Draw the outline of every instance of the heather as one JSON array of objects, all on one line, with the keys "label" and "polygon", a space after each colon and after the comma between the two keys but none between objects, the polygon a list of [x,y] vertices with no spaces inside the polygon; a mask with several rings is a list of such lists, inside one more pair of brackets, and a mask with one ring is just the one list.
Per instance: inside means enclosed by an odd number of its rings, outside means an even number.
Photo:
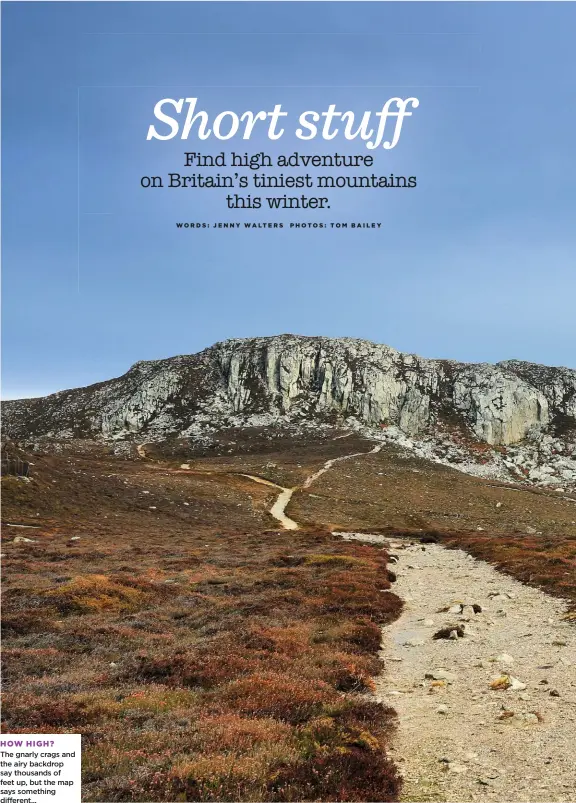
[{"label": "heather", "polygon": [[83,792],[85,801],[260,800],[396,800],[400,781],[385,750],[394,726],[394,712],[372,700],[373,678],[383,667],[377,656],[381,627],[397,616],[401,602],[389,589],[385,551],[340,541],[327,532],[259,532],[194,531],[157,517],[155,538],[137,530],[100,531],[97,541],[85,524],[75,541],[69,528],[35,535],[31,542],[7,543],[4,615],[4,732],[74,732],[83,734]]}]

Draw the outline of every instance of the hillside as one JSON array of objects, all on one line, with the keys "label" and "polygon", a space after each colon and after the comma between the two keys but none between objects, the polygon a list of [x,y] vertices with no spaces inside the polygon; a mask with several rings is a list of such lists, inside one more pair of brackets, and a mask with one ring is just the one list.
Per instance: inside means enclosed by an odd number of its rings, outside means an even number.
[{"label": "hillside", "polygon": [[222,431],[255,427],[291,427],[300,437],[319,427],[344,426],[365,435],[395,443],[422,456],[477,475],[568,489],[576,485],[576,371],[508,360],[494,365],[425,359],[361,340],[286,335],[221,342],[198,354],[136,364],[121,377],[84,388],[63,391],[44,398],[5,402],[4,429],[9,436],[32,444],[39,439],[89,439],[120,444],[185,440],[191,449],[210,443]]},{"label": "hillside", "polygon": [[[425,612],[394,592],[397,569],[412,577],[419,595],[420,538],[466,546],[515,576],[576,602],[574,562],[575,501],[548,489],[524,488],[482,479],[424,459],[393,444],[378,444],[349,430],[310,433],[303,439],[276,429],[226,432],[182,463],[183,442],[148,444],[128,458],[114,454],[114,444],[74,441],[51,443],[53,451],[20,452],[30,465],[29,477],[3,476],[3,604],[4,732],[83,733],[83,796],[87,800],[396,800],[405,772],[427,784],[452,781],[451,792],[460,800],[457,776],[428,773],[439,757],[433,752],[423,765],[404,722],[393,715],[401,680],[389,662],[389,627],[404,605],[407,617],[421,619]],[[460,684],[444,689],[418,677],[418,690],[400,710],[414,700],[420,731],[433,727],[437,702],[469,712]],[[294,489],[286,513],[300,529],[282,530],[271,512],[282,488]],[[458,767],[464,766],[456,718],[443,734]],[[387,556],[387,538],[419,544],[402,559]],[[467,664],[471,641],[467,637],[459,649],[451,640],[452,661]],[[521,731],[505,732],[510,757],[522,754]],[[568,731],[552,719],[542,728],[564,745]],[[332,534],[353,529],[370,533],[365,545]],[[526,801],[510,785],[493,783],[493,794]],[[447,583],[440,561],[432,582],[439,596]],[[484,626],[506,642],[505,618],[494,629],[486,613]],[[499,737],[500,721],[484,731],[487,745]],[[559,784],[568,781],[570,769],[550,769]],[[546,714],[555,701],[540,694],[538,709]],[[518,771],[503,755],[498,764],[507,772]],[[463,593],[443,591],[443,605]],[[423,663],[431,641],[418,648]],[[571,703],[568,694],[559,703],[563,712]],[[471,643],[478,655],[491,648]],[[540,621],[540,608],[533,608],[531,618]],[[437,751],[436,735],[427,745]],[[487,746],[481,760],[491,761]]]},{"label": "hillside", "polygon": [[[565,790],[574,784],[574,767],[564,758],[573,739],[573,626],[576,602],[576,512],[572,372],[523,364],[468,366],[424,360],[356,341],[288,337],[221,343],[198,355],[136,365],[123,377],[99,385],[5,405],[3,463],[27,466],[2,477],[4,732],[83,733],[83,798],[88,801],[235,800],[497,800],[567,802]],[[506,688],[509,652],[524,690]],[[528,779],[525,767],[538,766],[538,779]]]}]

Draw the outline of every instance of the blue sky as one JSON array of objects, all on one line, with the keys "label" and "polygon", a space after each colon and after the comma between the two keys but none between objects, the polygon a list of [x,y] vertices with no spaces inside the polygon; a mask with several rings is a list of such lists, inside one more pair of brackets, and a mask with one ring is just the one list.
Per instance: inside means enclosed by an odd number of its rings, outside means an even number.
[{"label": "blue sky", "polygon": [[[222,339],[288,332],[366,338],[425,356],[484,362],[512,358],[576,367],[576,163],[575,50],[576,5],[569,3],[21,3],[3,3],[3,396],[9,398],[44,394],[121,375],[134,361],[192,353]],[[143,190],[140,176],[193,171],[182,166],[184,150],[212,153],[223,151],[374,154],[374,169],[344,174],[417,175],[418,187],[412,190],[342,190],[329,193],[331,210],[293,212],[228,210],[222,190]],[[224,110],[269,110],[278,102],[291,114],[283,138],[274,143],[256,132],[250,141],[145,141],[154,105],[161,97],[192,97],[212,115]],[[305,109],[377,110],[394,95],[419,97],[420,106],[404,127],[399,145],[393,151],[367,151],[361,141],[297,141],[292,123]],[[175,221],[379,221],[383,226],[377,231],[178,231]]]}]

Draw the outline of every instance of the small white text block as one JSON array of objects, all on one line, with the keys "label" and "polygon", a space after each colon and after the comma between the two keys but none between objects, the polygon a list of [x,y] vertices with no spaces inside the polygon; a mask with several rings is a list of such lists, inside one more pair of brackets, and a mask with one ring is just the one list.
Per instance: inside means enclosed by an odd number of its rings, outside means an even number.
[{"label": "small white text block", "polygon": [[48,803],[53,800],[59,803],[81,803],[81,736],[77,734],[0,734],[0,803]]}]

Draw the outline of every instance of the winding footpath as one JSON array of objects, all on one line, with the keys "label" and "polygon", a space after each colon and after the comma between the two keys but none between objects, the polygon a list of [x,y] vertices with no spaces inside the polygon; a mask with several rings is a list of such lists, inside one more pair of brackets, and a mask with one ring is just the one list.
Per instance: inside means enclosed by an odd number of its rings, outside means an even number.
[{"label": "winding footpath", "polygon": [[333,467],[336,463],[352,459],[356,457],[362,457],[379,452],[383,447],[384,444],[379,444],[367,452],[353,453],[328,460],[321,469],[309,476],[303,483],[302,488],[307,488],[311,486],[313,482]]},{"label": "winding footpath", "polygon": [[367,452],[354,453],[331,459],[327,461],[321,469],[306,478],[302,485],[291,488],[285,488],[262,478],[247,474],[241,475],[263,484],[278,488],[281,492],[275,502],[269,510],[270,514],[281,524],[284,529],[294,530],[299,529],[298,523],[288,517],[285,512],[286,508],[292,497],[293,493],[301,488],[306,489],[310,487],[312,483],[325,473],[332,468],[335,463],[358,457],[362,457],[379,452],[382,448],[384,444],[379,444]]},{"label": "winding footpath", "polygon": [[[448,550],[436,544],[422,545],[399,539],[388,547],[397,577],[394,590],[405,604],[399,619],[383,630],[383,672],[376,680],[376,700],[393,707],[398,712],[398,727],[389,751],[404,778],[402,797],[403,803],[474,803],[481,800],[496,803],[576,803],[576,628],[563,618],[567,608],[563,601],[513,579],[460,550]],[[356,453],[329,460],[300,486],[288,489],[256,475],[242,474],[252,481],[278,489],[279,493],[269,512],[286,530],[299,530],[299,524],[287,516],[286,509],[295,490],[307,488],[337,462],[380,451],[382,444],[366,453]],[[334,532],[344,539],[376,543],[388,541],[381,535]],[[448,638],[433,638],[440,629]]]},{"label": "winding footpath", "polygon": [[299,529],[298,523],[287,516],[285,510],[296,488],[287,488],[277,485],[277,484],[258,476],[247,474],[240,474],[243,476],[250,479],[255,482],[278,489],[280,493],[269,511],[272,516],[281,524],[284,529],[293,530]]},{"label": "winding footpath", "polygon": [[[233,476],[241,476],[257,483],[277,489],[280,493],[269,510],[270,515],[279,522],[283,529],[292,530],[299,530],[299,524],[288,516],[285,511],[293,495],[296,491],[310,487],[312,483],[329,470],[337,463],[358,457],[362,457],[379,452],[383,448],[383,444],[379,444],[367,452],[353,453],[328,460],[321,469],[307,477],[302,485],[289,488],[281,486],[260,476],[237,472],[223,472]],[[189,463],[184,463],[177,469],[168,470],[173,474],[187,473],[213,475],[213,471],[201,469],[191,469]],[[147,459],[146,449],[147,443],[136,445],[137,452],[140,457]]]},{"label": "winding footpath", "polygon": [[[383,659],[386,667],[376,685],[379,699],[397,709],[399,720],[392,755],[404,776],[403,801],[515,801],[574,803],[576,796],[576,629],[562,618],[567,609],[562,601],[523,584],[459,550],[449,550],[437,545],[413,545],[393,543],[389,552],[397,554],[395,591],[406,603],[400,618],[384,629]],[[435,631],[450,626],[464,627],[464,637],[433,640]],[[505,689],[491,688],[493,684],[512,687]],[[482,608],[476,614],[470,604]]]}]

